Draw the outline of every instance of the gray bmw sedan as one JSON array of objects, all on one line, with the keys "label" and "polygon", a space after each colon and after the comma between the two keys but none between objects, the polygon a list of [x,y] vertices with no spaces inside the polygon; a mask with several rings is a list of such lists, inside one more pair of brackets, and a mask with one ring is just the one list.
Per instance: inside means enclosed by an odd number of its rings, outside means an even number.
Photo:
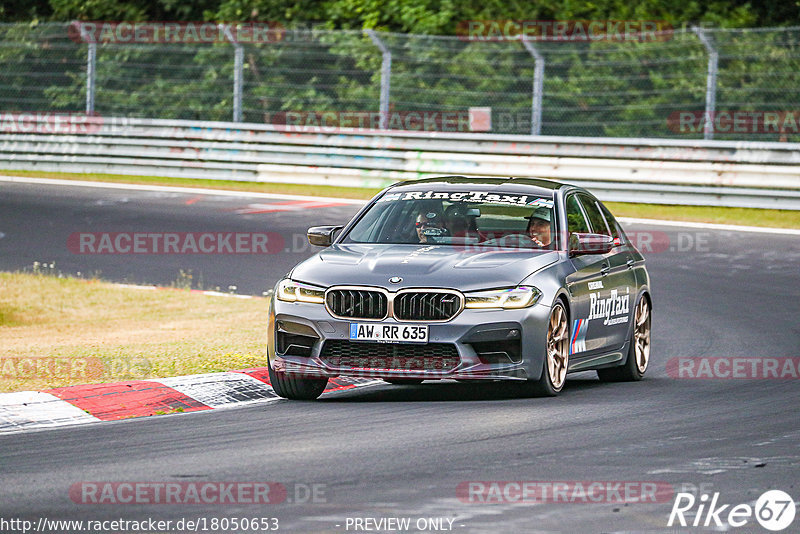
[{"label": "gray bmw sedan", "polygon": [[292,269],[275,287],[268,320],[268,349],[270,381],[277,394],[290,399],[315,399],[322,393],[330,376],[377,377],[398,385],[445,379],[515,381],[530,395],[553,396],[562,391],[567,373],[594,369],[603,381],[641,380],[650,358],[651,295],[645,261],[607,208],[586,189],[543,179],[444,177],[398,183],[379,193],[345,225],[309,228],[309,243],[325,248]]}]

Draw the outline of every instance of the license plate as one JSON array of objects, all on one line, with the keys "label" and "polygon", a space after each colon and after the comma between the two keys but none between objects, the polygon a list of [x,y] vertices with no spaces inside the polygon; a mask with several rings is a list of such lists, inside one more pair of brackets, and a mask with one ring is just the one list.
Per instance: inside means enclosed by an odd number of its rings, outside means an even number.
[{"label": "license plate", "polygon": [[350,339],[356,341],[371,341],[385,343],[427,343],[428,339],[428,325],[400,324],[366,323],[350,323]]}]

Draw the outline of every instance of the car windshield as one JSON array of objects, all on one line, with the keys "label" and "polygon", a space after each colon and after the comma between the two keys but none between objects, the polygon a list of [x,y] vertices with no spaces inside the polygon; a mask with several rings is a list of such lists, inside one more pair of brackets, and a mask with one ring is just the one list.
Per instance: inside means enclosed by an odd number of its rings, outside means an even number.
[{"label": "car windshield", "polygon": [[528,194],[479,191],[441,191],[420,189],[416,191],[389,192],[377,200],[362,216],[343,239],[343,243],[426,244],[450,246],[474,245],[480,247],[522,248],[529,249],[555,249],[556,229],[552,198]]}]

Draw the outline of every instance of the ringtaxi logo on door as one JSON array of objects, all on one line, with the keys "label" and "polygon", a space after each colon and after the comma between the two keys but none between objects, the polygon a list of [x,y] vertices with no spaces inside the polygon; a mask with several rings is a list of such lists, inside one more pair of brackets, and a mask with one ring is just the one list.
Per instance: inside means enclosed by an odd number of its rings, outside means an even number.
[{"label": "ringtaxi logo on door", "polygon": [[697,497],[691,493],[677,492],[667,524],[668,527],[715,527],[720,528],[733,527],[737,528],[752,524],[753,518],[762,527],[771,531],[783,531],[793,523],[796,513],[796,506],[792,497],[782,490],[769,490],[762,494],[756,501],[754,506],[745,503],[733,505],[720,503],[720,493],[716,492],[711,495],[704,493]]}]

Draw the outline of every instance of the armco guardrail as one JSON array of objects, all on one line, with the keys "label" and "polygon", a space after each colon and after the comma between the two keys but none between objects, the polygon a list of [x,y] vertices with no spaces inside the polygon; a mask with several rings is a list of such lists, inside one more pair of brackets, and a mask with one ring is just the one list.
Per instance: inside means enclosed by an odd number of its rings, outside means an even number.
[{"label": "armco guardrail", "polygon": [[537,176],[557,179],[589,187],[603,200],[676,204],[800,209],[800,144],[720,141],[687,141],[648,139],[611,139],[424,132],[337,130],[256,124],[133,119],[92,119],[91,127],[79,134],[46,133],[50,117],[34,117],[18,123],[32,132],[0,130],[0,169],[121,174],[366,187],[381,187],[400,180],[448,174],[475,176]]}]

